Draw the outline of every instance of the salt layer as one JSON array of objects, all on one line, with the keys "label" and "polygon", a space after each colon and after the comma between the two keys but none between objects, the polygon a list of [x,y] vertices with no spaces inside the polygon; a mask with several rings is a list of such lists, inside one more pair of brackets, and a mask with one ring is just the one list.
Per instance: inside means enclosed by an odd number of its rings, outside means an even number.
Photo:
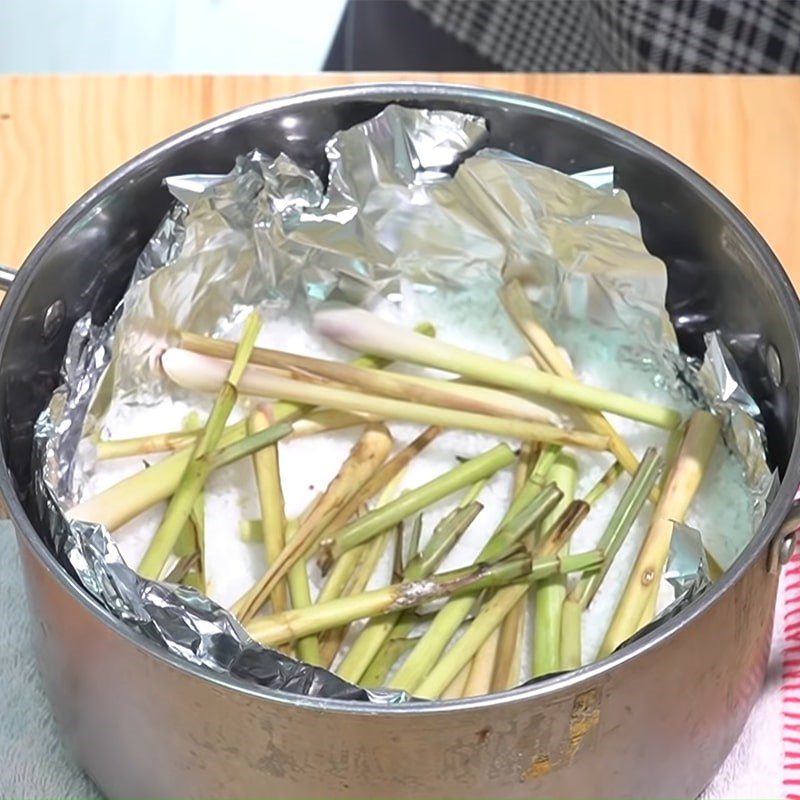
[{"label": "salt layer", "polygon": [[[207,487],[205,540],[208,595],[227,607],[260,577],[265,567],[262,546],[240,540],[239,521],[260,515],[251,464],[247,459],[213,473]],[[501,358],[515,358],[525,353],[524,344],[496,300],[496,287],[489,285],[468,291],[432,292],[406,285],[402,303],[384,306],[377,313],[407,326],[432,321],[441,340]],[[587,383],[616,389],[646,400],[690,411],[691,404],[674,386],[639,361],[628,357],[631,334],[594,330],[582,325],[553,331],[558,342],[566,346],[579,378]],[[742,463],[721,444],[686,521],[701,532],[706,546],[721,566],[728,566],[753,534],[752,497],[746,485]],[[282,482],[287,516],[298,516],[335,475],[361,431],[353,429],[279,443]],[[212,398],[176,393],[153,406],[114,403],[103,423],[103,438],[117,439],[177,430],[191,412],[208,413]],[[634,526],[583,619],[583,659],[585,664],[594,658],[647,528],[647,508]],[[411,462],[397,489],[402,493],[451,469],[458,459],[478,455],[498,443],[492,436],[447,430]],[[509,468],[493,477],[478,498],[485,508],[441,565],[443,570],[470,564],[508,507],[513,473]],[[257,344],[305,354],[340,359],[348,355],[339,347],[311,333],[306,318],[290,315],[266,318]],[[625,476],[601,498],[574,536],[570,547],[576,553],[595,547],[628,482]],[[138,564],[164,513],[164,503],[137,518],[113,534],[124,557],[132,565]],[[97,462],[76,478],[85,499],[143,468],[143,457]],[[624,419],[613,418],[614,425],[638,457],[651,445],[663,450],[667,432]],[[579,465],[578,498],[586,493],[612,463],[609,454],[573,451]],[[428,508],[423,517],[423,543],[438,520],[458,503],[457,495]],[[397,450],[419,433],[421,426],[390,423]],[[390,580],[391,560],[387,551],[369,585],[383,585]],[[230,421],[243,418],[256,401],[242,397]],[[660,594],[660,607],[672,600],[672,590],[665,583]],[[314,593],[320,587],[320,577],[312,565],[310,576]],[[236,340],[239,325],[234,323],[224,333]],[[530,660],[523,660],[523,679]],[[151,464],[161,457],[146,457]]]}]

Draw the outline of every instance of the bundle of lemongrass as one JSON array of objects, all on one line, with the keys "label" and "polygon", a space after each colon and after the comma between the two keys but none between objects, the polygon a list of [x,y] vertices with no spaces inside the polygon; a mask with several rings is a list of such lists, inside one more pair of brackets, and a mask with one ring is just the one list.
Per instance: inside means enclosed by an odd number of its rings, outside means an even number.
[{"label": "bundle of lemongrass", "polygon": [[[210,475],[222,467],[242,459],[252,462],[261,514],[257,521],[242,520],[242,536],[263,541],[267,570],[230,608],[258,642],[283,649],[312,664],[332,667],[347,680],[369,686],[387,685],[427,698],[466,696],[509,688],[530,676],[521,669],[525,626],[533,629],[532,677],[582,666],[581,621],[636,519],[646,516],[648,529],[598,654],[604,657],[654,618],[674,522],[683,521],[707,469],[720,432],[716,417],[697,409],[685,423],[677,411],[577,381],[567,355],[552,342],[519,284],[511,283],[501,291],[502,304],[534,360],[498,360],[439,340],[429,324],[410,331],[356,309],[322,311],[316,316],[315,332],[365,355],[346,363],[255,347],[261,320],[251,314],[238,344],[186,333],[161,358],[166,376],[186,389],[217,394],[206,421],[178,432],[96,443],[99,460],[155,453],[171,454],[71,509],[68,517],[104,524],[110,533],[165,500],[166,512],[139,565],[140,575],[206,588],[204,508]],[[286,519],[283,489],[286,481],[303,480],[282,470],[279,442],[345,428],[361,429],[359,437],[328,487],[295,519]],[[502,442],[423,483],[398,494],[404,472],[444,430],[490,433]],[[512,500],[470,566],[442,571],[439,566],[482,512],[486,483],[502,470],[514,471]],[[651,447],[639,459],[604,415],[609,413],[674,432],[664,454]],[[569,541],[611,485],[627,484],[595,547],[580,552]],[[578,467],[573,454],[581,450],[608,451],[613,464],[584,496],[577,497]],[[447,497],[458,503],[438,520],[429,536],[422,537],[422,515]],[[399,421],[428,426],[407,445],[396,449],[391,428]],[[391,583],[370,590],[377,564],[388,553],[392,563]],[[230,425],[230,415],[242,395],[259,399],[246,419]],[[395,362],[451,373],[448,379],[385,369]],[[314,601],[308,574],[311,568],[320,568],[325,581]]]}]

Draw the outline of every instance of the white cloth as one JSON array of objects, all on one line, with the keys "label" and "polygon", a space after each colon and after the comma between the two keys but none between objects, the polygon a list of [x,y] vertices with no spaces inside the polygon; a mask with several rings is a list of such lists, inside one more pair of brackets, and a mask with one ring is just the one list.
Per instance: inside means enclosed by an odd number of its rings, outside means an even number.
[{"label": "white cloth", "polygon": [[[0,798],[72,798],[88,800],[101,797],[96,789],[71,761],[61,744],[44,695],[31,650],[32,623],[25,599],[19,557],[10,523],[3,520],[0,524]],[[776,635],[765,689],[742,736],[717,776],[703,796],[704,800],[723,798],[727,800],[770,800],[783,797],[781,682],[781,622],[783,618],[781,600],[776,617]]]}]

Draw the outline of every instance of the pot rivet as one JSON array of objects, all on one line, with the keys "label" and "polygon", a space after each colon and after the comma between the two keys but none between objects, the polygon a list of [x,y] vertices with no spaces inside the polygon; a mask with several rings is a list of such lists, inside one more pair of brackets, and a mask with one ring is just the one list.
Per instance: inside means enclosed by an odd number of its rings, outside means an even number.
[{"label": "pot rivet", "polygon": [[791,559],[794,553],[796,545],[796,533],[790,533],[785,536],[779,548],[778,559],[781,566],[787,564]]},{"label": "pot rivet", "polygon": [[47,309],[45,313],[42,328],[42,335],[45,340],[51,340],[62,326],[65,318],[65,306],[63,301],[59,299],[53,302]]},{"label": "pot rivet", "polygon": [[766,364],[768,374],[774,386],[779,387],[782,382],[782,366],[780,358],[776,349],[773,345],[769,344],[766,349]]}]

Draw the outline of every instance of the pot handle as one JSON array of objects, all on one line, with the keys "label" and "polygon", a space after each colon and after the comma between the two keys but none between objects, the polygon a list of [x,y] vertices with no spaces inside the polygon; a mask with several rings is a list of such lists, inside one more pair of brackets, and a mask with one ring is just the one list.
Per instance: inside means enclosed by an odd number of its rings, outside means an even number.
[{"label": "pot handle", "polygon": [[16,274],[16,271],[10,268],[0,264],[0,290],[6,291],[10,288]]},{"label": "pot handle", "polygon": [[785,520],[770,545],[768,552],[768,573],[777,574],[781,568],[790,561],[795,550],[797,538],[800,531],[800,499],[795,499]]}]

